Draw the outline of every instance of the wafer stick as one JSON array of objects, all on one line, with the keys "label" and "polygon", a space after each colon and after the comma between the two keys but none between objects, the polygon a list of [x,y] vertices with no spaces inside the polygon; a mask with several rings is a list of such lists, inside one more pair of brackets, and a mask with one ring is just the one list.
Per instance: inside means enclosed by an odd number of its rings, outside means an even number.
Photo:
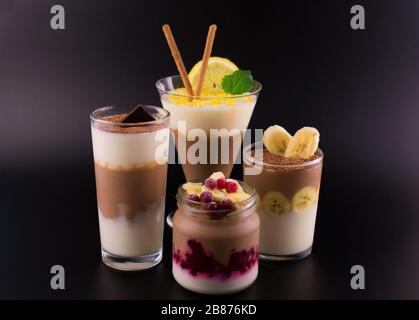
[{"label": "wafer stick", "polygon": [[217,26],[214,24],[209,27],[208,35],[207,36],[206,43],[203,56],[201,68],[195,94],[199,97],[201,93],[203,86],[205,78],[205,74],[207,69],[208,62],[211,55],[216,29],[217,31]]},{"label": "wafer stick", "polygon": [[165,24],[162,28],[163,31],[175,62],[183,83],[185,87],[187,92],[190,96],[194,96],[193,90],[183,62],[179,51],[175,41],[169,25]]}]

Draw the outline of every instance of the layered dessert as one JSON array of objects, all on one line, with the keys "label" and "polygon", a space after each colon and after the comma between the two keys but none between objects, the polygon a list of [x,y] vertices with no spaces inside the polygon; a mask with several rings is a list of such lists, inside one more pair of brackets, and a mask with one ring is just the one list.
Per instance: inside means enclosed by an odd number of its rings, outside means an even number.
[{"label": "layered dessert", "polygon": [[179,158],[187,180],[201,179],[208,176],[213,172],[221,171],[228,178],[241,146],[243,130],[247,128],[254,109],[261,86],[258,82],[254,81],[250,71],[241,70],[230,60],[223,58],[210,56],[215,33],[216,25],[210,27],[203,57],[187,74],[169,27],[164,25],[163,29],[178,68],[180,75],[161,79],[156,84],[164,108],[171,112],[171,127]]},{"label": "layered dessert", "polygon": [[[256,103],[257,96],[252,94],[241,97],[228,97],[227,95],[214,98],[205,97],[189,101],[182,87],[162,94],[161,98],[162,106],[171,113],[171,129],[179,157],[182,161],[183,170],[188,181],[209,176],[213,172],[221,171],[229,177],[242,143],[243,131],[248,125]],[[199,162],[195,162],[188,154],[191,147],[200,143],[200,152],[207,152],[204,157],[199,158]],[[204,130],[205,136],[192,136],[193,129]],[[218,135],[211,135],[211,129],[217,129]],[[215,150],[215,155],[211,160],[211,153]],[[221,158],[223,151],[227,158]],[[216,147],[211,151],[211,144]],[[195,155],[195,150],[192,155]]]},{"label": "layered dessert", "polygon": [[254,144],[244,151],[245,166],[262,166],[260,175],[245,175],[244,180],[249,184],[254,186],[260,198],[257,211],[260,218],[261,227],[260,246],[260,255],[262,259],[271,260],[289,260],[302,258],[310,254],[313,241],[321,177],[323,153],[318,147],[319,133],[315,128],[307,127],[298,130],[293,137],[283,128],[279,126],[272,126],[264,132],[263,148],[255,148]]},{"label": "layered dessert", "polygon": [[207,294],[227,294],[243,290],[254,282],[258,273],[259,233],[259,219],[256,213],[256,195],[253,188],[241,182],[231,179],[226,179],[221,171],[213,174],[203,182],[188,182],[181,186],[178,193],[178,209],[175,214],[173,224],[173,276],[180,285],[195,292]]},{"label": "layered dessert", "polygon": [[96,110],[92,115],[92,135],[96,181],[100,231],[103,259],[105,263],[115,268],[126,270],[144,269],[161,261],[165,204],[166,181],[167,171],[167,153],[168,143],[167,139],[162,142],[160,136],[168,133],[168,126],[169,118],[167,112],[161,108],[147,106],[132,112],[134,107],[109,107]]}]

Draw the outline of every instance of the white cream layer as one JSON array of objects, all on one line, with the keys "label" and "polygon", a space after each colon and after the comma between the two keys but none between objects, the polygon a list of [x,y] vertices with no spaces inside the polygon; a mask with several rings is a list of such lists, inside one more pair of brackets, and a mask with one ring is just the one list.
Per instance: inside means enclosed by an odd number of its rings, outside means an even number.
[{"label": "white cream layer", "polygon": [[169,129],[166,128],[151,132],[137,133],[115,133],[102,130],[92,127],[92,137],[94,158],[96,162],[111,169],[126,168],[131,168],[134,166],[145,164],[156,161],[161,164],[167,163],[167,154],[169,142]]},{"label": "white cream layer", "polygon": [[190,275],[188,271],[183,269],[177,264],[173,262],[172,272],[175,279],[182,287],[195,292],[205,294],[231,294],[242,290],[248,287],[256,280],[258,273],[258,264],[255,264],[249,271],[242,275],[238,276],[234,276],[230,279],[223,280],[216,278],[208,278]]},{"label": "white cream layer", "polygon": [[265,212],[262,208],[257,210],[260,220],[260,254],[279,255],[291,255],[299,253],[311,247],[312,246],[314,234],[317,208],[317,204],[305,209],[305,212],[300,213],[291,211],[283,214],[277,215]]},{"label": "white cream layer", "polygon": [[165,202],[163,199],[160,203],[151,206],[143,212],[137,212],[133,220],[129,220],[122,214],[115,218],[111,219],[104,217],[99,210],[99,220],[101,243],[103,249],[112,254],[127,257],[137,257],[152,254],[158,252],[162,247],[164,222]]},{"label": "white cream layer", "polygon": [[199,128],[207,131],[211,129],[219,129],[224,128],[229,130],[234,129],[245,129],[248,125],[256,103],[256,98],[251,99],[251,101],[243,101],[233,106],[223,105],[211,106],[213,105],[194,107],[179,105],[166,100],[164,95],[161,100],[164,108],[169,111],[171,115],[170,120],[170,125],[172,129],[178,129],[178,121],[186,121],[187,128]]}]

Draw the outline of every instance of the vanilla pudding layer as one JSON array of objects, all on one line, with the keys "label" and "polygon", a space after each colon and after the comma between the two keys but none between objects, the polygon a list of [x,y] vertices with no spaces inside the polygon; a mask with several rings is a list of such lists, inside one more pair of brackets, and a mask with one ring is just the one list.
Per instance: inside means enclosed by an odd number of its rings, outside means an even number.
[{"label": "vanilla pudding layer", "polygon": [[180,104],[176,104],[170,101],[170,96],[163,96],[161,100],[164,108],[169,111],[171,115],[170,120],[170,127],[177,130],[179,121],[186,121],[187,130],[198,128],[208,131],[211,129],[219,129],[224,128],[229,130],[234,129],[246,129],[252,115],[256,102],[256,97],[251,96],[240,98],[231,98],[231,103],[227,101],[221,100],[218,104],[214,104],[214,99],[209,99],[207,104],[205,100],[198,106],[189,106]]},{"label": "vanilla pudding layer", "polygon": [[160,129],[155,131],[136,133],[122,133],[105,131],[92,126],[92,132],[93,150],[95,162],[110,169],[128,169],[137,166],[153,162],[163,164],[167,162],[168,139],[169,133],[167,128]]},{"label": "vanilla pudding layer", "polygon": [[126,257],[135,257],[153,254],[161,250],[162,245],[164,222],[165,202],[163,198],[158,204],[148,206],[144,211],[138,212],[133,219],[127,219],[122,213],[116,218],[107,218],[99,211],[99,219],[101,242],[102,248],[110,254]]},{"label": "vanilla pudding layer", "polygon": [[293,255],[304,251],[308,249],[312,246],[314,234],[317,208],[317,203],[302,212],[297,212],[291,211],[278,215],[266,212],[263,208],[258,209],[261,227],[260,242],[260,253],[270,255]]},{"label": "vanilla pudding layer", "polygon": [[258,276],[258,266],[257,262],[250,270],[243,274],[236,272],[228,279],[210,278],[203,276],[193,276],[188,271],[183,269],[173,261],[173,265],[172,272],[175,279],[181,286],[189,290],[205,294],[231,294],[243,290],[252,284]]}]

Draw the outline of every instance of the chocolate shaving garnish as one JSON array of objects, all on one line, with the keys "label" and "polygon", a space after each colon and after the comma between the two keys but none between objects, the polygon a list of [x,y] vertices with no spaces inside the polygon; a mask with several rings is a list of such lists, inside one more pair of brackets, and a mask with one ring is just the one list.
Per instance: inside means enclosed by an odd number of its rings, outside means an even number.
[{"label": "chocolate shaving garnish", "polygon": [[139,105],[138,105],[120,122],[123,123],[133,123],[148,122],[156,120],[156,119],[145,110],[143,106]]}]

